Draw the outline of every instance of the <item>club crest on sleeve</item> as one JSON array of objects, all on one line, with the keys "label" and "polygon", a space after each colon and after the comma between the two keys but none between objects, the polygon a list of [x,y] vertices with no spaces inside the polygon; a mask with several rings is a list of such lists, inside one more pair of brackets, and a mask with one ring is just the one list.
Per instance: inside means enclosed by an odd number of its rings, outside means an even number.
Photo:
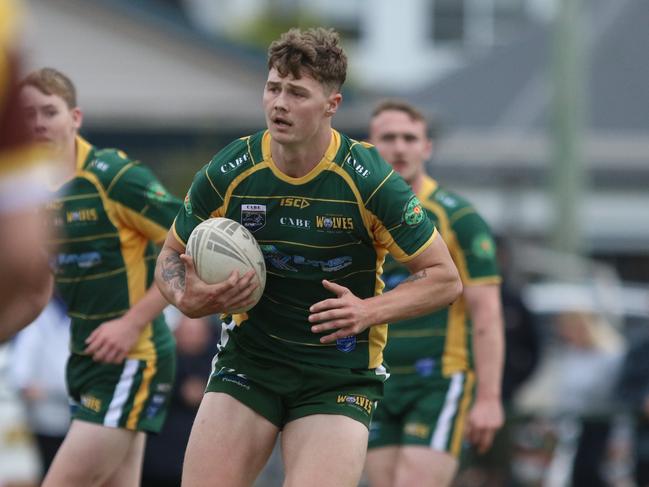
[{"label": "club crest on sleeve", "polygon": [[193,210],[192,209],[191,198],[190,191],[188,191],[185,197],[184,202],[184,207],[187,214],[187,215],[191,215]]},{"label": "club crest on sleeve", "polygon": [[408,201],[404,209],[403,216],[403,220],[407,226],[413,226],[417,225],[423,221],[425,216],[423,208],[420,202],[414,194]]},{"label": "club crest on sleeve", "polygon": [[251,232],[256,232],[265,226],[266,222],[266,205],[256,204],[243,204],[241,207],[241,224]]}]

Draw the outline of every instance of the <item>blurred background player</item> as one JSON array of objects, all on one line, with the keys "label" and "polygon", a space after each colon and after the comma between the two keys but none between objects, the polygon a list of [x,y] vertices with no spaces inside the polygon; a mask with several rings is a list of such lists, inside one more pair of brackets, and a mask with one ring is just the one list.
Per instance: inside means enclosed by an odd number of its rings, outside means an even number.
[{"label": "blurred background player", "polygon": [[156,250],[153,244],[162,242],[181,203],[170,195],[149,170],[117,150],[96,148],[78,135],[83,115],[77,104],[75,87],[67,76],[51,68],[43,68],[28,75],[20,85],[21,102],[33,140],[48,146],[62,164],[54,198],[48,205],[48,222],[59,234],[50,243],[56,286],[72,320],[71,353],[67,367],[67,384],[71,399],[75,402],[71,427],[44,481],[44,486],[93,485],[135,486],[139,484],[146,431],[158,433],[163,423],[174,377],[175,363],[174,340],[160,313],[167,303],[152,282]]},{"label": "blurred background player", "polygon": [[3,278],[0,282],[0,342],[9,338],[18,330],[33,321],[48,302],[51,292],[51,283],[46,255],[43,248],[46,237],[45,228],[37,210],[38,206],[46,200],[47,167],[43,163],[43,157],[35,151],[29,141],[18,104],[17,87],[21,60],[19,46],[21,15],[18,2],[11,0],[3,0],[0,4],[0,230],[0,266]]},{"label": "blurred background player", "polygon": [[[184,254],[186,242],[195,226],[212,215],[235,219],[251,230],[260,244],[267,260],[267,283],[261,300],[248,313],[235,315],[224,324],[220,349],[191,433],[184,464],[183,486],[218,485],[230,487],[251,485],[269,457],[280,431],[287,485],[355,487],[361,477],[374,401],[381,398],[386,371],[381,362],[388,320],[403,319],[446,306],[459,296],[461,284],[448,250],[407,184],[368,146],[332,129],[332,118],[341,104],[347,64],[337,33],[320,27],[303,31],[292,29],[271,44],[268,51],[268,75],[263,94],[263,106],[268,129],[233,141],[198,172],[159,256],[156,279],[164,295],[189,317],[236,309],[252,303],[250,296],[256,285],[253,270],[241,277],[234,272],[227,281],[209,286],[196,277],[192,258]],[[380,265],[389,250],[412,271],[414,277],[389,293],[380,294]]]},{"label": "blurred background player", "polygon": [[[416,108],[402,101],[387,101],[377,105],[370,122],[369,138],[384,158],[410,185],[446,242],[463,281],[463,296],[451,306],[430,315],[390,325],[385,357],[393,375],[386,383],[384,399],[380,402],[371,427],[366,471],[372,487],[448,486],[455,476],[464,435],[482,453],[491,446],[495,432],[504,422],[501,392],[504,347],[502,310],[495,244],[487,224],[466,200],[443,188],[426,174],[424,164],[432,154],[433,142],[426,119]],[[384,278],[387,288],[391,289],[409,276],[408,270],[393,261],[386,263]]]}]

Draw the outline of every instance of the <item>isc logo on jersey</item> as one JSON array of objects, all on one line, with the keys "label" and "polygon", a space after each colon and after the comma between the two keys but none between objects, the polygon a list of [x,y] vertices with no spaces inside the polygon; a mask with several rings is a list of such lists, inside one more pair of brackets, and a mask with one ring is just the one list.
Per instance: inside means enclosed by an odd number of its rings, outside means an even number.
[{"label": "isc logo on jersey", "polygon": [[304,198],[287,197],[280,199],[280,206],[289,207],[293,207],[303,209],[311,205],[308,200]]}]

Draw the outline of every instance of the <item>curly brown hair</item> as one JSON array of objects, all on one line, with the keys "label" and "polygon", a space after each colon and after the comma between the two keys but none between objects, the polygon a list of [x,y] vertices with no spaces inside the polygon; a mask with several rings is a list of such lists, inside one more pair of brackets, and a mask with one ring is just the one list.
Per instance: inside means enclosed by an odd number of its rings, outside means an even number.
[{"label": "curly brown hair", "polygon": [[346,79],[347,57],[340,43],[339,35],[332,29],[319,27],[308,29],[304,31],[294,28],[282,34],[280,38],[272,42],[268,50],[268,70],[276,68],[282,78],[290,74],[298,80],[305,73],[332,90],[339,90]]}]

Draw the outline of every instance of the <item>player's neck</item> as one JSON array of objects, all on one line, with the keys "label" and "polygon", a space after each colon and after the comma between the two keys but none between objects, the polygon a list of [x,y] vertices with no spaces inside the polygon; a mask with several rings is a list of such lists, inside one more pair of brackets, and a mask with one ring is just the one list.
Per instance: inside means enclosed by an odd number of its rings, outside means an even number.
[{"label": "player's neck", "polygon": [[284,173],[288,176],[296,178],[302,177],[309,173],[323,158],[331,141],[332,133],[331,127],[327,127],[326,130],[321,130],[317,133],[309,140],[294,144],[281,144],[271,139],[271,155],[276,166]]},{"label": "player's neck", "polygon": [[56,173],[56,181],[54,181],[55,185],[59,185],[70,179],[74,174],[76,170],[77,160],[77,155],[76,138],[74,138],[62,148],[56,152],[55,156],[59,165],[59,169]]},{"label": "player's neck", "polygon": [[421,189],[423,183],[424,177],[423,173],[418,173],[415,177],[410,183],[411,188],[413,192],[413,193],[418,194]]}]

